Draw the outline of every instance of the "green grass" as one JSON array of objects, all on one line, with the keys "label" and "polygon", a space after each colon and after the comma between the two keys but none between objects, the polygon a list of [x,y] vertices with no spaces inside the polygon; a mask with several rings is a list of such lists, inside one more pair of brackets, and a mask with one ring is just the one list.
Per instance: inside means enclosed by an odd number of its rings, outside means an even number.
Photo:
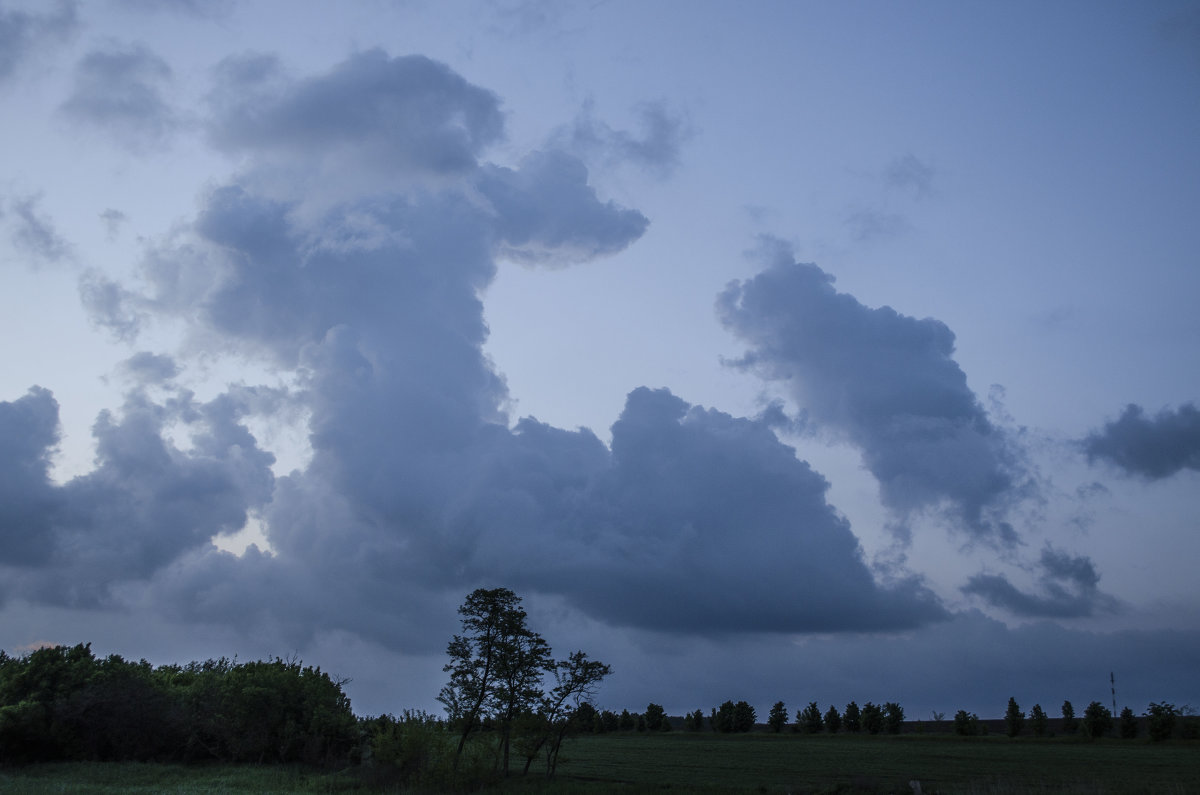
[{"label": "green grass", "polygon": [[[1000,736],[964,738],[947,735],[855,736],[735,735],[677,733],[662,735],[603,735],[571,739],[564,747],[557,780],[547,783],[536,765],[528,778],[513,777],[499,789],[508,792],[585,793],[616,792],[845,793],[907,793],[910,781],[919,781],[923,792],[1008,795],[1063,793],[1200,793],[1200,744],[1193,742],[1150,743],[1146,741],[1010,738]],[[0,770],[0,793],[320,793],[397,791],[372,787],[359,770],[324,773],[300,768],[211,765],[194,766],[124,763],[61,763]]]}]

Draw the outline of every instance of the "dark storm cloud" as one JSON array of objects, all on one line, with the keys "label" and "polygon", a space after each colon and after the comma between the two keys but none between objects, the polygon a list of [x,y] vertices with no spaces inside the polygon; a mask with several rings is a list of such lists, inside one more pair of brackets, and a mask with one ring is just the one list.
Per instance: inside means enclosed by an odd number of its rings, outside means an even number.
[{"label": "dark storm cloud", "polygon": [[504,121],[495,94],[470,84],[443,64],[418,55],[390,58],[378,49],[354,55],[327,74],[291,82],[270,56],[245,56],[225,61],[217,71],[218,82],[210,100],[216,114],[210,130],[214,142],[226,149],[339,159],[346,158],[358,165],[388,171],[417,169],[439,175],[474,169],[480,150],[500,139]]},{"label": "dark storm cloud", "polygon": [[71,246],[57,231],[52,220],[37,208],[41,198],[38,194],[14,199],[11,203],[9,209],[11,231],[10,238],[13,245],[18,251],[28,255],[30,265],[50,264],[61,262],[70,258],[72,250]]},{"label": "dark storm cloud", "polygon": [[[97,464],[91,472],[58,486],[48,482],[47,464],[57,438],[58,406],[48,391],[37,389],[15,403],[0,403],[0,443],[5,451],[3,488],[7,490],[0,527],[0,563],[22,568],[9,570],[8,583],[11,592],[40,603],[79,606],[109,605],[123,583],[146,579],[189,550],[207,546],[215,534],[235,531],[245,523],[248,512],[269,502],[273,484],[272,455],[260,449],[242,421],[254,404],[236,391],[200,405],[185,391],[163,405],[154,403],[135,390],[118,413],[103,411],[93,427]],[[179,424],[190,433],[190,449],[180,450],[165,435],[169,424]]]},{"label": "dark storm cloud", "polygon": [[48,13],[36,14],[8,9],[0,2],[0,82],[10,78],[20,66],[23,61],[39,52],[49,43],[65,39],[78,28],[77,3],[70,0],[62,0],[54,4],[54,10]]},{"label": "dark storm cloud", "polygon": [[1094,432],[1082,440],[1081,445],[1091,464],[1101,460],[1118,468],[1126,474],[1152,480],[1167,478],[1185,469],[1200,470],[1200,412],[1194,404],[1187,403],[1174,410],[1164,409],[1153,417],[1148,417],[1141,406],[1130,404],[1116,421],[1107,423],[1102,430]]},{"label": "dark storm cloud", "polygon": [[122,147],[136,152],[164,145],[179,123],[176,113],[165,98],[165,91],[170,87],[172,76],[170,68],[162,58],[141,45],[127,45],[92,51],[83,57],[76,66],[74,86],[71,94],[61,107],[61,113],[78,124],[100,130]]},{"label": "dark storm cloud", "polygon": [[966,594],[977,596],[992,606],[1002,608],[1018,616],[1041,618],[1069,618],[1093,615],[1097,612],[1112,612],[1118,608],[1116,600],[1098,590],[1099,576],[1091,559],[1086,556],[1073,556],[1064,551],[1047,546],[1042,551],[1038,566],[1041,594],[1021,591],[1002,575],[982,574],[974,575],[961,590]]},{"label": "dark storm cloud", "polygon": [[58,441],[58,404],[48,390],[36,387],[17,401],[0,402],[0,565],[39,565],[46,562],[52,548],[51,521],[60,500],[48,476],[52,455]]},{"label": "dark storm cloud", "polygon": [[1011,545],[1017,542],[1016,532],[1003,518],[1004,509],[1023,488],[1026,477],[1019,452],[1002,429],[992,424],[954,359],[954,334],[939,320],[907,317],[886,306],[872,310],[833,287],[834,278],[815,265],[796,262],[785,243],[766,242],[767,269],[749,280],[731,283],[718,299],[717,310],[723,324],[751,347],[744,356],[730,364],[783,384],[812,420],[842,435],[861,449],[867,467],[880,483],[882,500],[902,518],[919,509],[946,507],[952,520],[976,538]]}]

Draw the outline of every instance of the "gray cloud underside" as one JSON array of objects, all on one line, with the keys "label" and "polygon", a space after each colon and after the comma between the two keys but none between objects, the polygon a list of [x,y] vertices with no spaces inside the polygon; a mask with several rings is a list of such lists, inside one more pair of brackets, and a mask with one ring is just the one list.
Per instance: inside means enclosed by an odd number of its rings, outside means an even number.
[{"label": "gray cloud underside", "polygon": [[873,309],[834,289],[833,278],[815,265],[796,262],[786,244],[768,240],[763,248],[769,266],[754,278],[730,284],[718,299],[717,312],[724,325],[750,346],[745,355],[729,364],[781,383],[813,421],[840,434],[861,449],[866,465],[879,482],[883,501],[902,519],[917,510],[940,507],[947,509],[952,520],[975,538],[1012,546],[1017,540],[1016,532],[1003,517],[1005,510],[1031,488],[1022,453],[1001,427],[992,424],[953,357],[955,336],[943,323],[931,318],[921,320],[899,314],[888,306]]},{"label": "gray cloud underside", "polygon": [[1099,577],[1093,562],[1086,556],[1074,556],[1048,546],[1042,550],[1038,566],[1041,593],[1033,593],[1020,590],[1002,575],[984,574],[973,575],[961,590],[966,594],[976,596],[994,607],[1001,608],[1021,617],[1050,618],[1071,618],[1115,611],[1119,606],[1114,598],[1098,590]]},{"label": "gray cloud underside", "polygon": [[1187,403],[1175,410],[1165,409],[1153,417],[1148,417],[1144,409],[1136,404],[1129,404],[1117,420],[1106,424],[1102,430],[1094,432],[1081,441],[1081,445],[1090,462],[1103,461],[1118,468],[1126,474],[1153,480],[1167,478],[1186,469],[1195,471],[1200,470],[1200,412],[1194,404]]},{"label": "gray cloud underside", "polygon": [[58,263],[71,258],[72,247],[57,230],[52,220],[37,210],[41,196],[32,195],[13,199],[9,208],[10,220],[10,239],[15,249],[29,257],[29,262],[33,265]]},{"label": "gray cloud underside", "polygon": [[[509,428],[507,388],[482,351],[487,335],[481,299],[501,257],[553,267],[618,252],[645,231],[644,215],[598,198],[578,157],[550,148],[532,153],[513,169],[480,161],[482,150],[502,135],[497,99],[432,61],[368,52],[315,77],[289,80],[269,61],[245,60],[224,66],[211,127],[215,140],[253,155],[245,174],[208,194],[191,227],[150,247],[135,288],[92,274],[80,288],[97,321],[132,337],[145,319],[177,317],[200,338],[295,372],[300,387],[289,395],[235,388],[205,404],[171,383],[174,362],[146,354],[126,363],[130,376],[168,392],[159,404],[135,388],[120,412],[104,413],[96,425],[98,469],[60,487],[45,485],[43,461],[53,443],[53,397],[41,391],[15,402],[44,418],[34,438],[13,433],[11,460],[26,467],[31,494],[44,493],[53,511],[17,502],[8,508],[45,518],[37,542],[8,560],[15,595],[82,605],[148,600],[179,618],[279,626],[300,640],[325,628],[351,631],[397,648],[441,644],[425,630],[432,608],[480,584],[558,596],[604,623],[694,634],[899,629],[946,619],[946,611],[918,579],[876,583],[846,521],[826,501],[827,482],[777,439],[766,419],[744,419],[692,405],[664,390],[633,389],[606,448],[588,429],[566,431],[526,418]],[[245,422],[285,408],[306,415],[313,456],[307,468],[277,480]],[[329,159],[364,170],[378,161],[391,176],[344,200],[312,203],[307,190]],[[238,526],[250,513],[261,516],[273,550],[236,557],[211,548],[207,538]],[[184,450],[166,439],[169,426],[191,432]],[[281,148],[265,151],[275,133]]]}]

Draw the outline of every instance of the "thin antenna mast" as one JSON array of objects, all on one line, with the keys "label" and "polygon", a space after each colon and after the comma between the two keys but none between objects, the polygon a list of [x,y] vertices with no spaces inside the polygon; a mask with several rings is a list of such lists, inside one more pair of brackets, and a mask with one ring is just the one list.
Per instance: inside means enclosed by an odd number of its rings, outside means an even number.
[{"label": "thin antenna mast", "polygon": [[1115,696],[1115,678],[1113,672],[1110,671],[1110,682],[1112,694],[1113,713],[1114,717],[1117,713],[1117,704]]}]

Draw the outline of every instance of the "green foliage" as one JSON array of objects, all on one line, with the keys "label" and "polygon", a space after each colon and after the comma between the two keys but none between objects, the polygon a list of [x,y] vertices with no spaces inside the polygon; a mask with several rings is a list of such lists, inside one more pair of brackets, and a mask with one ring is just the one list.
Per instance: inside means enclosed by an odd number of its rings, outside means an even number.
[{"label": "green foliage", "polygon": [[974,736],[980,734],[980,725],[978,716],[974,713],[969,713],[964,710],[959,710],[956,714],[954,720],[954,729],[956,734],[963,736]]},{"label": "green foliage", "polygon": [[1073,706],[1069,700],[1063,702],[1062,709],[1062,729],[1064,733],[1069,735],[1077,732],[1079,725],[1078,719],[1076,719]]},{"label": "green foliage", "polygon": [[863,705],[861,713],[862,728],[870,734],[873,735],[879,734],[884,729],[884,720],[883,711],[880,706],[868,701]]},{"label": "green foliage", "polygon": [[630,731],[636,728],[637,720],[627,709],[623,709],[619,718],[619,729],[622,731]]},{"label": "green foliage", "polygon": [[1137,718],[1130,707],[1125,707],[1120,714],[1120,736],[1124,739],[1133,739],[1137,737],[1139,727]]},{"label": "green foliage", "polygon": [[686,716],[685,723],[685,728],[691,732],[698,732],[704,730],[704,716],[702,710],[698,709]]},{"label": "green foliage", "polygon": [[280,660],[238,664],[225,660],[153,668],[147,661],[129,662],[115,654],[98,661],[87,644],[40,649],[21,659],[0,654],[0,763],[17,763],[66,759],[89,760],[185,761],[198,760],[339,764],[349,759],[359,740],[357,723],[340,685],[318,669]]},{"label": "green foliage", "polygon": [[1025,719],[1025,713],[1021,711],[1018,704],[1014,698],[1010,697],[1005,715],[1006,735],[1011,738],[1018,736],[1022,731]]},{"label": "green foliage", "polygon": [[844,724],[846,732],[857,733],[861,731],[861,712],[856,702],[852,701],[847,704],[844,714]]},{"label": "green foliage", "polygon": [[824,721],[820,709],[816,702],[810,702],[803,710],[797,712],[797,726],[799,730],[807,734],[813,734],[820,733],[824,727]]},{"label": "green foliage", "polygon": [[600,716],[602,731],[606,733],[620,730],[620,717],[613,711],[605,709],[601,711]]},{"label": "green foliage", "polygon": [[884,728],[888,734],[899,734],[904,720],[904,710],[897,702],[886,702],[883,708],[883,718]]},{"label": "green foliage", "polygon": [[1099,738],[1110,732],[1113,726],[1113,717],[1111,711],[1098,701],[1093,701],[1086,707],[1082,724],[1085,735],[1092,738]]},{"label": "green foliage", "polygon": [[714,730],[723,733],[739,733],[751,731],[754,727],[756,719],[755,710],[746,701],[739,701],[735,704],[732,700],[724,702],[719,708],[714,708],[710,717]]},{"label": "green foliage", "polygon": [[1152,702],[1147,709],[1148,723],[1148,732],[1150,739],[1157,742],[1168,739],[1172,736],[1178,718],[1181,714],[1180,710],[1170,703],[1156,703]]},{"label": "green foliage", "polygon": [[1034,735],[1038,737],[1042,737],[1046,735],[1048,726],[1048,717],[1044,711],[1040,704],[1035,704],[1032,709],[1030,715],[1030,724]]},{"label": "green foliage", "polygon": [[787,724],[788,720],[786,707],[784,701],[777,701],[770,710],[767,723],[770,729],[775,733],[781,733]]},{"label": "green foliage", "polygon": [[841,727],[842,721],[842,717],[835,706],[831,705],[828,711],[825,713],[824,720],[825,725],[829,733],[834,734],[838,733]]}]

